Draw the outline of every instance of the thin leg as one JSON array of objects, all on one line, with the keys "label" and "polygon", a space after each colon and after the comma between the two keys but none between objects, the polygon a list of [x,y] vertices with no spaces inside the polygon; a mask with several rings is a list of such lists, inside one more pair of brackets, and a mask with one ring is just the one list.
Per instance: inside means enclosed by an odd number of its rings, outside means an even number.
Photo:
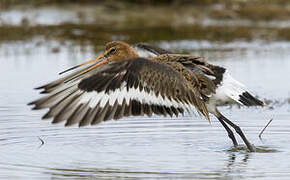
[{"label": "thin leg", "polygon": [[220,113],[219,112],[219,117],[224,121],[235,129],[235,130],[240,136],[243,140],[250,152],[255,152],[255,149],[254,148],[249,142],[242,131],[240,127],[235,124],[225,117]]},{"label": "thin leg", "polygon": [[235,148],[236,146],[237,148],[238,144],[232,131],[226,124],[223,120],[222,118],[218,117],[218,119],[223,126],[226,130],[230,139],[231,139]]}]

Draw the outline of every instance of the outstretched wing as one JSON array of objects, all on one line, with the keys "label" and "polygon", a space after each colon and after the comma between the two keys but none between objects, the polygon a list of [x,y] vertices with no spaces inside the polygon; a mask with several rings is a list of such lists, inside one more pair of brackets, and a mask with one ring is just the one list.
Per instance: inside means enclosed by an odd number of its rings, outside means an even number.
[{"label": "outstretched wing", "polygon": [[[179,54],[175,54],[171,52],[158,47],[153,46],[148,44],[144,44],[140,43],[142,44],[137,44],[137,47],[152,53],[157,56],[153,57],[156,58],[167,59],[168,61],[172,61],[177,62],[181,64],[188,69],[197,76],[196,80],[202,85],[199,91],[203,94],[208,95],[214,95],[216,100],[217,98],[222,104],[225,102],[230,104],[233,99],[234,102],[248,106],[263,106],[264,104],[262,101],[256,98],[247,91],[244,85],[243,85],[231,77],[224,67],[219,66],[207,63],[202,57],[196,56],[187,55]],[[209,90],[214,86],[215,91]],[[225,99],[219,99],[229,97]],[[162,57],[166,56],[166,58]]]},{"label": "outstretched wing", "polygon": [[225,68],[207,63],[202,57],[198,56],[187,55],[181,54],[176,54],[168,50],[163,49],[159,47],[144,43],[140,43],[135,46],[138,47],[138,48],[148,52],[152,53],[157,56],[162,55],[168,54],[168,60],[172,60],[180,63],[185,67],[189,69],[193,72],[197,74],[201,74],[209,76],[213,76],[211,78],[216,86],[220,84],[222,80],[224,72],[225,72]]},{"label": "outstretched wing", "polygon": [[159,47],[150,45],[151,44],[142,43],[138,43],[136,46],[137,48],[142,50],[145,51],[152,53],[157,56],[157,55],[166,54],[171,54],[173,53],[168,50],[163,49]]},{"label": "outstretched wing", "polygon": [[[61,78],[44,85],[34,88],[37,90],[43,90],[39,93],[44,94],[49,94],[47,93],[53,94],[69,87],[75,86],[76,85],[83,79],[87,77],[89,77],[97,72],[104,70],[108,67],[106,66],[102,66],[98,68],[96,68],[90,71],[85,71],[96,64],[95,63],[87,67],[82,68],[79,70],[69,74]],[[86,73],[83,73],[84,72]]]},{"label": "outstretched wing", "polygon": [[90,124],[92,125],[104,121],[112,119],[118,119],[129,116],[137,116],[146,115],[151,116],[152,114],[161,115],[177,115],[182,114],[186,111],[196,114],[196,98],[187,81],[178,73],[168,66],[140,58],[135,59],[104,65],[105,67],[94,74],[82,80],[78,83],[64,83],[44,97],[29,104],[35,105],[34,109],[38,109],[49,108],[49,111],[45,114],[43,118],[53,118],[53,123],[66,121],[66,125],[78,124],[82,126]]}]

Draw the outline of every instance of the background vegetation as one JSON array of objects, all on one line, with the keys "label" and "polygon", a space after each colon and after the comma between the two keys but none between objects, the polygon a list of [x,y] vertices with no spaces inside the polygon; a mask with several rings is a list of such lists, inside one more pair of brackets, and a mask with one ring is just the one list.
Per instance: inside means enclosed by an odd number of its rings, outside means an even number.
[{"label": "background vegetation", "polygon": [[[14,25],[2,19],[4,23],[0,27],[0,41],[21,40],[30,39],[36,36],[41,36],[62,41],[67,39],[79,42],[102,43],[117,38],[132,42],[159,40],[192,39],[201,39],[218,41],[247,40],[259,39],[268,40],[290,40],[290,26],[288,26],[290,18],[290,0],[117,0],[119,1],[108,0],[101,1],[89,0],[1,0],[0,8],[2,12],[8,12],[12,10],[22,10],[26,11],[50,7],[72,11],[78,11],[79,22],[87,16],[84,9],[88,7],[93,10],[93,16],[96,20],[92,23],[84,23],[64,22],[60,24],[36,24],[30,19],[24,16],[20,24]],[[210,20],[209,24],[203,23]]]}]

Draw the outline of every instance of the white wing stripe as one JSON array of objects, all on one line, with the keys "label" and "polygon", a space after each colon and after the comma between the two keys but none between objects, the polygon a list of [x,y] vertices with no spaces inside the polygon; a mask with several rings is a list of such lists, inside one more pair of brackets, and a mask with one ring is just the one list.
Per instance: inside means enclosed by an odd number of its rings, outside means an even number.
[{"label": "white wing stripe", "polygon": [[125,98],[126,103],[129,104],[131,99],[132,100],[136,100],[144,104],[151,104],[165,106],[170,107],[172,106],[176,108],[181,108],[188,111],[188,112],[193,114],[197,114],[193,105],[184,103],[178,102],[172,99],[170,101],[165,95],[164,99],[160,94],[157,97],[154,92],[150,91],[149,93],[144,90],[140,91],[139,87],[135,88],[129,88],[127,92],[127,86],[121,86],[121,88],[117,89],[114,91],[110,91],[107,93],[104,91],[97,93],[96,91],[88,92],[84,92],[79,102],[81,104],[83,104],[89,102],[89,106],[94,109],[100,101],[99,107],[104,107],[107,102],[111,105],[112,105],[117,101],[120,106]]}]

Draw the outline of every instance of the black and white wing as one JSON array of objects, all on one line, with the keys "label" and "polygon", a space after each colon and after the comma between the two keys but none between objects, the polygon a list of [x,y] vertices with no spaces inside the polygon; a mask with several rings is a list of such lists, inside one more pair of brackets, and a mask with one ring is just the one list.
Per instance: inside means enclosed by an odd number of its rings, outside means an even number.
[{"label": "black and white wing", "polygon": [[57,83],[57,88],[51,90],[54,86],[49,87],[45,86],[42,87],[48,95],[28,104],[35,105],[33,109],[38,109],[49,108],[49,110],[43,117],[44,119],[49,118],[53,118],[53,123],[66,121],[66,126],[74,124],[79,124],[79,126],[92,125],[108,120],[131,116],[140,116],[144,115],[151,116],[152,114],[170,116],[182,114],[186,111],[196,115],[196,98],[193,93],[186,80],[178,73],[168,66],[154,62],[141,58],[104,65],[103,69],[99,70],[87,77],[66,83]]},{"label": "black and white wing", "polygon": [[219,66],[207,63],[202,57],[196,56],[177,54],[171,52],[158,47],[147,44],[141,43],[136,46],[145,51],[153,54],[157,56],[164,56],[164,55],[168,56],[168,60],[172,59],[173,61],[181,63],[185,67],[189,69],[196,74],[200,74],[209,78],[215,84],[216,90],[215,94],[213,94],[213,98],[221,105],[231,103],[236,103],[247,106],[263,106],[264,104],[263,102],[252,95],[243,84],[234,79],[224,67]]}]

